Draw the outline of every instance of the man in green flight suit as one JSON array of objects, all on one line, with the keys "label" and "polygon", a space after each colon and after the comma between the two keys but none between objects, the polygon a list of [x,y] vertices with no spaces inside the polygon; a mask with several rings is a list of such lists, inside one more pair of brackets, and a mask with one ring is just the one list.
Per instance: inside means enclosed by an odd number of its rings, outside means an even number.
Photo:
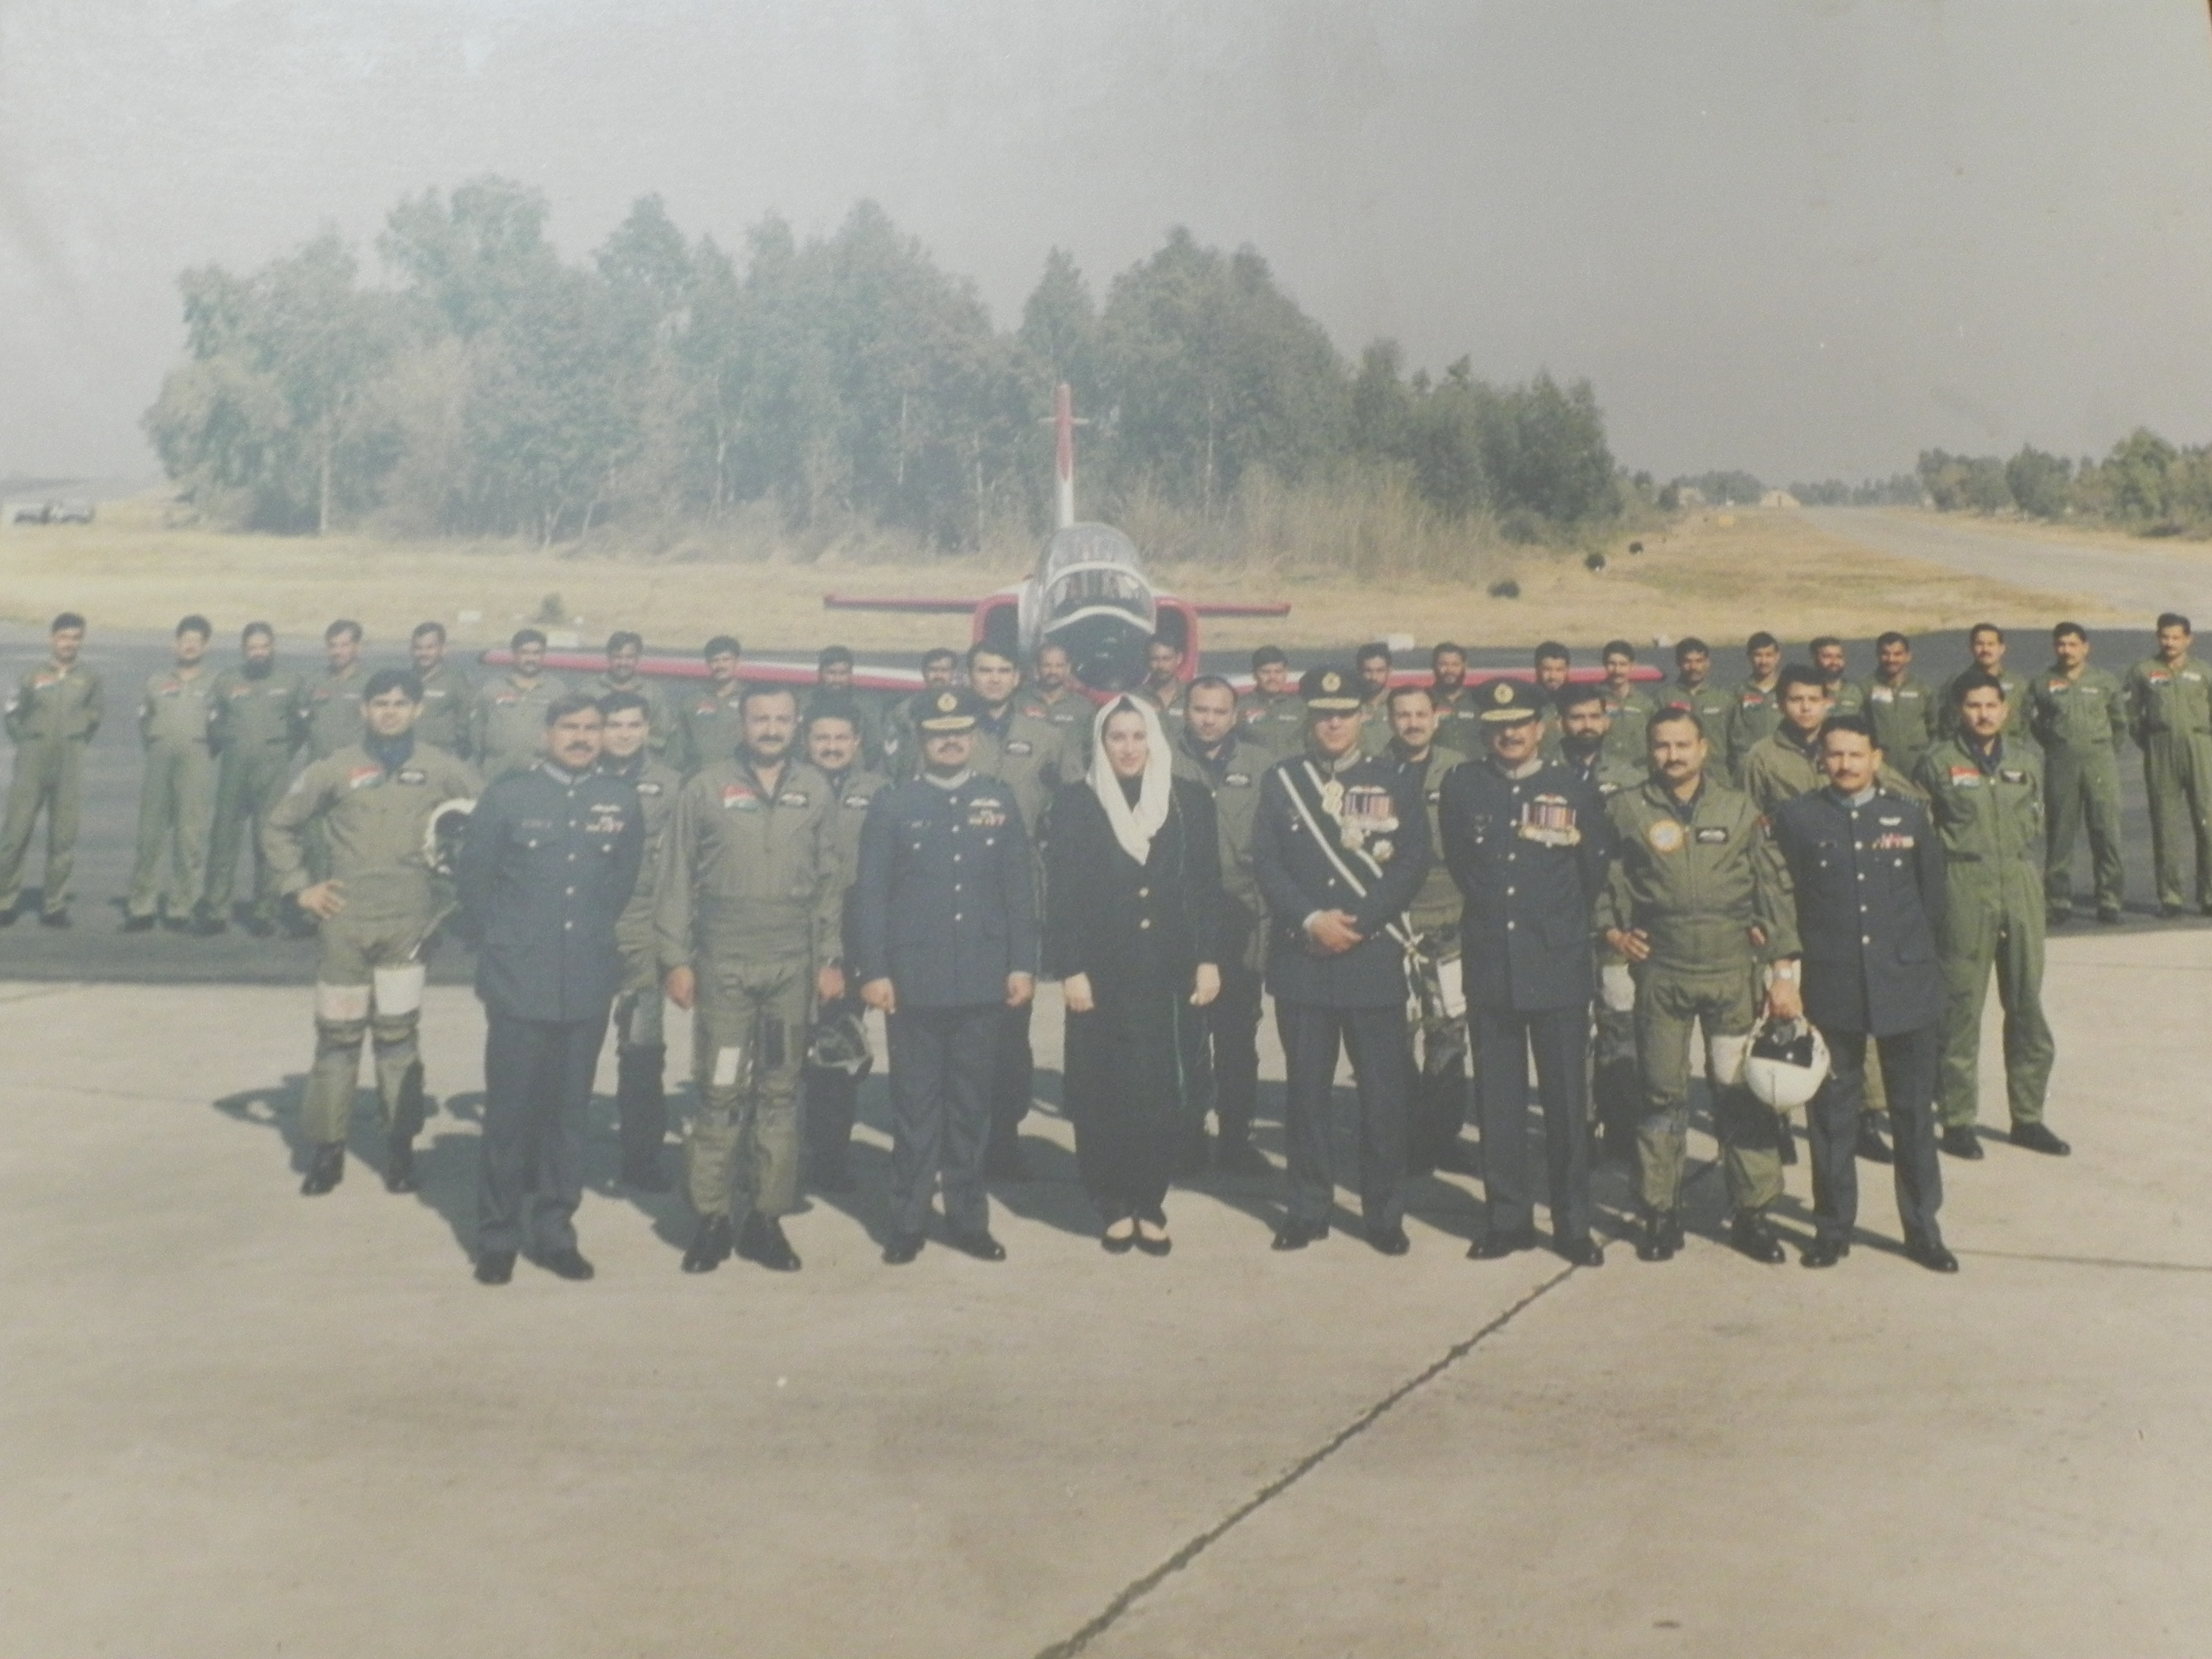
[{"label": "man in green flight suit", "polygon": [[2185,848],[2193,844],[2195,857],[2194,902],[2207,914],[2212,914],[2212,674],[2190,657],[2193,631],[2188,617],[2169,611],[2157,618],[2157,655],[2131,668],[2126,681],[2130,734],[2142,754],[2153,839],[2154,873],[2161,915],[2179,915],[2190,894],[2182,877]]},{"label": "man in green flight suit", "polygon": [[1238,699],[1237,717],[1240,741],[1255,745],[1278,758],[1302,752],[1306,720],[1305,706],[1292,679],[1286,654],[1277,646],[1262,646],[1251,653],[1254,689]]},{"label": "man in green flight suit", "polygon": [[2029,717],[2045,762],[2047,834],[2045,891],[2049,924],[2060,927],[2073,919],[2072,861],[2075,842],[2086,827],[2092,861],[2096,914],[2100,923],[2115,924],[2123,919],[2124,872],[2122,854],[2118,757],[2129,734],[2126,691],[2114,674],[2090,665],[2090,639],[2080,623],[2063,621],[2052,629],[2053,664],[2029,686]]},{"label": "man in green flight suit", "polygon": [[530,770],[543,757],[546,728],[546,708],[567,692],[562,681],[544,671],[548,640],[540,629],[527,628],[517,631],[511,640],[512,665],[507,672],[479,686],[471,705],[469,746],[486,781],[510,773]]},{"label": "man in green flight suit", "polygon": [[1745,760],[1753,748],[1774,732],[1781,720],[1778,685],[1783,657],[1779,643],[1771,634],[1761,631],[1750,635],[1746,648],[1749,674],[1731,693],[1724,747],[1726,774],[1741,788]]},{"label": "man in green flight suit", "polygon": [[304,732],[309,761],[319,761],[360,741],[363,732],[362,698],[368,672],[359,659],[364,633],[359,622],[342,618],[332,622],[325,629],[326,672],[302,688],[297,717]]},{"label": "man in green flight suit", "polygon": [[210,738],[215,712],[214,678],[204,660],[212,626],[204,616],[185,617],[175,628],[173,667],[149,677],[137,714],[144,760],[135,865],[126,902],[123,932],[146,933],[160,923],[179,932],[198,924],[213,809],[215,763]]},{"label": "man in green flight suit", "polygon": [[1832,714],[1862,714],[1865,708],[1865,687],[1850,680],[1848,657],[1844,642],[1834,635],[1820,635],[1808,645],[1808,660],[1820,673],[1828,690]]},{"label": "man in green flight suit", "polygon": [[1936,703],[1937,737],[1956,737],[1960,729],[1956,691],[1966,677],[1978,671],[1997,679],[2004,692],[2008,714],[2008,737],[2015,747],[2039,746],[2030,729],[2031,686],[2027,678],[2005,667],[2007,641],[2003,630],[1994,623],[1982,622],[1970,629],[1967,640],[1971,665],[1945,686]]},{"label": "man in green flight suit", "polygon": [[[1627,959],[1600,944],[1595,950],[1596,997],[1589,1103],[1594,1144],[1591,1157],[1626,1165],[1634,1163],[1638,1127],[1643,1115],[1635,1033],[1635,984]],[[1606,801],[1643,785],[1649,775],[1648,749],[1641,748],[1635,760],[1617,753],[1611,739],[1613,689],[1607,683],[1571,684],[1557,698],[1561,727],[1561,763]],[[1641,746],[1650,713],[1637,726]]]},{"label": "man in green flight suit", "polygon": [[[580,690],[599,702],[615,694],[637,696],[644,702],[648,725],[647,749],[655,761],[667,762],[678,725],[666,684],[638,672],[643,652],[642,636],[634,631],[619,630],[611,634],[605,645],[605,671],[586,681]],[[641,874],[641,887],[650,877]]]},{"label": "man in green flight suit", "polygon": [[1902,634],[1890,630],[1877,638],[1877,672],[1865,684],[1863,709],[1875,731],[1876,744],[1889,767],[1908,778],[1916,775],[1920,763],[1935,741],[1937,715],[1934,693],[1909,671],[1913,655],[1909,640]]},{"label": "man in green flight suit", "polygon": [[[1413,941],[1408,957],[1417,1011],[1413,1032],[1418,1049],[1407,1117],[1407,1167],[1408,1175],[1426,1175],[1437,1170],[1478,1175],[1479,1165],[1461,1136],[1468,1115],[1470,1048],[1466,1001],[1462,979],[1462,920],[1466,901],[1443,859],[1433,861],[1405,913]],[[1431,845],[1441,847],[1440,805],[1446,779],[1470,757],[1436,742],[1437,712],[1429,688],[1413,685],[1393,688],[1388,699],[1393,738],[1386,754],[1425,804]]]},{"label": "man in green flight suit", "polygon": [[[1638,662],[1635,649],[1626,639],[1615,639],[1604,645],[1601,658],[1605,677],[1601,684],[1607,719],[1603,744],[1607,759],[1629,764],[1640,775],[1646,763],[1644,731],[1650,717],[1659,707],[1657,700],[1637,684],[1632,676]],[[1565,703],[1559,704],[1563,735]]]},{"label": "man in green flight suit", "polygon": [[[384,1183],[394,1194],[416,1189],[412,1146],[425,1112],[418,1027],[430,940],[450,905],[432,863],[432,827],[440,813],[475,799],[479,781],[464,762],[414,739],[412,728],[421,708],[420,684],[411,672],[385,668],[368,676],[362,687],[362,738],[307,765],[267,817],[262,844],[280,889],[317,923],[321,942],[314,1000],[317,1049],[301,1103],[301,1133],[313,1151],[301,1192],[310,1197],[329,1193],[341,1182],[362,1048],[373,1039],[378,1091],[388,1141]],[[331,874],[311,881],[306,858],[307,830],[323,826]]]},{"label": "man in green flight suit", "polygon": [[[1717,757],[1720,754],[1732,699],[1729,692],[1712,680],[1711,648],[1701,638],[1686,637],[1674,647],[1678,675],[1663,688],[1656,699],[1662,707],[1679,708],[1695,714]],[[1648,749],[1632,757],[1640,769],[1649,766]]]},{"label": "man in green flight suit", "polygon": [[476,689],[470,676],[447,659],[447,633],[442,623],[432,619],[418,624],[410,635],[410,659],[424,692],[422,711],[415,728],[416,738],[465,760],[471,758],[471,720]]},{"label": "man in green flight suit", "polygon": [[1705,1027],[1714,1115],[1733,1214],[1729,1236],[1734,1248],[1759,1262],[1780,1263],[1785,1255],[1765,1214],[1783,1193],[1778,1116],[1742,1086],[1743,1065],[1762,1003],[1759,981],[1765,975],[1765,1012],[1784,1020],[1802,1014],[1793,957],[1799,955],[1785,869],[1751,799],[1707,775],[1711,749],[1693,715],[1672,708],[1656,714],[1646,727],[1650,778],[1607,803],[1620,849],[1595,915],[1604,945],[1632,964],[1645,1115],[1639,1131],[1638,1181],[1644,1224],[1638,1259],[1665,1261],[1682,1249],[1680,1194],[1687,1122],[1690,1046],[1693,1024]]},{"label": "man in green flight suit", "polygon": [[741,646],[737,637],[724,635],[708,640],[702,651],[707,672],[706,684],[696,688],[682,708],[680,759],[672,743],[669,759],[688,775],[734,755],[744,740],[742,710]]},{"label": "man in green flight suit", "polygon": [[302,692],[301,676],[276,664],[276,640],[268,622],[249,622],[240,635],[241,663],[216,676],[211,741],[216,757],[217,778],[207,880],[199,908],[203,926],[220,933],[228,924],[241,845],[249,848],[254,878],[247,927],[256,937],[266,937],[276,929],[280,895],[260,841],[264,824],[289,782],[292,759],[302,738],[299,712]]},{"label": "man in green flight suit", "polygon": [[1945,908],[1936,939],[1946,988],[1936,1103],[1942,1151],[1970,1160],[1984,1156],[1974,1127],[1978,1113],[1978,1059],[1987,987],[1994,966],[2003,1015],[2003,1050],[2013,1144],[2039,1152],[2063,1156],[2069,1149],[2044,1123],[2045,1102],[2056,1048],[2040,1003],[2045,925],[2043,884],[2044,786],[2039,756],[2005,739],[2009,708],[2000,680],[1985,671],[1972,671],[1955,678],[1958,734],[1936,744],[1922,761],[1917,776],[1946,855]]},{"label": "man in green flight suit", "polygon": [[638,795],[645,844],[637,881],[614,930],[623,971],[613,1015],[617,1048],[617,1111],[621,1182],[634,1190],[657,1194],[671,1189],[661,1160],[666,1129],[665,1006],[655,921],[655,896],[659,847],[684,780],[651,749],[653,708],[639,692],[619,689],[599,695],[603,720],[600,771],[629,783]]},{"label": "man in green flight suit", "polygon": [[80,820],[85,754],[101,722],[105,702],[100,676],[80,659],[87,624],[79,613],[63,612],[50,624],[50,659],[24,674],[5,707],[5,728],[16,750],[4,827],[0,830],[0,927],[15,920],[30,844],[41,811],[46,815],[47,839],[42,886],[41,924],[58,928],[70,927],[69,890]]}]

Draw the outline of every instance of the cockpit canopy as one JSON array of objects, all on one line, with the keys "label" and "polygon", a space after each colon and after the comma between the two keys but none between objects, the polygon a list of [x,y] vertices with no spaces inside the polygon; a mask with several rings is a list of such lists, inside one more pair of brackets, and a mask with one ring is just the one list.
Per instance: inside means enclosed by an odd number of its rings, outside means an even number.
[{"label": "cockpit canopy", "polygon": [[1056,531],[1040,559],[1039,581],[1047,623],[1096,608],[1119,610],[1148,630],[1155,624],[1152,588],[1144,574],[1135,547],[1126,535],[1109,526],[1083,522]]}]

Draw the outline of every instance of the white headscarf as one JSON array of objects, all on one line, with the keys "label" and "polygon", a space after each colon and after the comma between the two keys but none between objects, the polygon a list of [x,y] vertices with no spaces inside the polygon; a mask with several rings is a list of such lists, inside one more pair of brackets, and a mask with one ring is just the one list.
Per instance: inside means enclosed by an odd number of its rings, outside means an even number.
[{"label": "white headscarf", "polygon": [[[1094,718],[1092,757],[1088,780],[1122,849],[1140,866],[1147,860],[1152,839],[1168,818],[1172,791],[1172,759],[1157,711],[1143,699],[1121,696],[1102,707]],[[1134,805],[1125,798],[1121,778],[1114,771],[1105,747],[1105,727],[1109,719],[1125,710],[1134,710],[1144,720],[1147,743],[1147,760]]]}]

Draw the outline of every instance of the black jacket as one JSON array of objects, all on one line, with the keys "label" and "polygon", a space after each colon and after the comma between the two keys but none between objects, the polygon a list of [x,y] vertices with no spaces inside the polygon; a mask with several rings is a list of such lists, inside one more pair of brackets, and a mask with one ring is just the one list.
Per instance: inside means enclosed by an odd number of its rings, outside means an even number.
[{"label": "black jacket", "polygon": [[1462,975],[1468,1006],[1502,1011],[1536,1012],[1585,1005],[1592,996],[1592,907],[1603,886],[1613,837],[1600,792],[1588,780],[1559,762],[1547,763],[1525,779],[1509,778],[1486,758],[1460,765],[1445,778],[1440,805],[1442,854],[1466,902],[1462,921]]},{"label": "black jacket", "polygon": [[1079,973],[1089,975],[1101,1009],[1109,1009],[1132,990],[1167,983],[1185,994],[1196,964],[1221,962],[1224,896],[1215,805],[1206,787],[1188,778],[1174,779],[1170,814],[1152,839],[1146,860],[1141,866],[1118,844],[1105,810],[1086,781],[1062,787],[1052,809],[1053,834],[1048,848],[1048,910],[1044,939],[1047,970],[1062,978]]},{"label": "black jacket", "polygon": [[1942,846],[1919,801],[1881,789],[1863,806],[1854,808],[1825,788],[1792,799],[1777,810],[1771,825],[1790,872],[1803,955],[1802,992],[1807,1015],[1817,1026],[1884,1036],[1918,1030],[1940,1018],[1945,994],[1935,945],[1945,896],[1945,861]]},{"label": "black jacket", "polygon": [[487,787],[471,817],[455,869],[459,899],[477,948],[477,990],[489,1009],[514,1018],[545,1022],[605,1021],[623,976],[614,928],[635,888],[643,855],[644,826],[638,796],[629,781],[596,771],[572,778],[543,763],[529,770],[505,775]]},{"label": "black jacket", "polygon": [[846,900],[854,915],[860,981],[890,978],[902,1007],[956,1007],[1003,1003],[1010,974],[1036,972],[1039,945],[1035,872],[1028,833],[1012,790],[996,779],[975,775],[953,790],[919,778],[875,794],[861,831],[857,882]]},{"label": "black jacket", "polygon": [[[1432,861],[1425,806],[1418,782],[1389,759],[1360,758],[1339,766],[1332,781],[1380,810],[1364,817],[1348,811],[1351,821],[1363,823],[1362,845],[1380,860],[1380,875],[1345,853],[1341,825],[1322,817],[1321,828],[1333,845],[1319,844],[1292,795],[1292,779],[1310,766],[1328,778],[1322,764],[1300,755],[1281,762],[1267,773],[1255,822],[1252,864],[1269,913],[1266,987],[1279,1000],[1344,1008],[1389,1006],[1407,1000],[1404,948],[1394,935]],[[1307,916],[1329,909],[1352,914],[1363,942],[1334,957],[1313,952],[1304,925]],[[1364,897],[1345,878],[1339,864],[1347,866],[1367,890]]]}]

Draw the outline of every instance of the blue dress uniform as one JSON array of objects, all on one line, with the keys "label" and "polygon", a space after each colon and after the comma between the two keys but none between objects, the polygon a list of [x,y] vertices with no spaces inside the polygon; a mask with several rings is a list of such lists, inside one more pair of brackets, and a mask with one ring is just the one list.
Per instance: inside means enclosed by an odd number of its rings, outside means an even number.
[{"label": "blue dress uniform", "polygon": [[[946,1225],[956,1244],[988,1240],[988,1212],[982,1164],[990,1127],[990,1089],[1011,975],[1036,972],[1040,946],[1030,839],[1012,790],[995,779],[963,771],[955,781],[923,775],[876,794],[862,826],[857,882],[851,896],[860,982],[890,980],[896,999],[887,1028],[894,1142],[890,1187],[891,1253],[905,1261],[926,1232],[933,1188],[941,1173]],[[969,692],[938,690],[916,698],[912,720],[922,742],[936,732],[973,731],[980,703]]]},{"label": "blue dress uniform", "polygon": [[477,992],[487,1009],[486,1081],[477,1243],[485,1258],[526,1249],[545,1258],[574,1252],[574,1218],[581,1196],[585,1117],[599,1055],[623,973],[614,927],[635,885],[643,854],[644,829],[638,796],[629,781],[601,772],[570,775],[549,761],[490,783],[473,812],[455,869],[459,898],[477,945]]},{"label": "blue dress uniform", "polygon": [[[1340,1043],[1350,1049],[1359,1103],[1359,1176],[1363,1215],[1370,1240],[1401,1249],[1407,1106],[1410,1083],[1405,913],[1431,863],[1426,811],[1419,781],[1389,760],[1365,757],[1356,750],[1336,763],[1301,756],[1284,760],[1267,773],[1253,833],[1253,866],[1269,916],[1266,975],[1286,1059],[1286,1148],[1290,1187],[1288,1218],[1275,1243],[1290,1249],[1325,1234],[1334,1200],[1330,1110]],[[1345,670],[1316,668],[1301,681],[1310,711],[1331,714],[1360,706],[1356,684]],[[1337,955],[1322,955],[1314,948],[1306,921],[1328,910],[1349,913],[1363,942]]]},{"label": "blue dress uniform", "polygon": [[[1586,1121],[1593,972],[1592,908],[1605,880],[1613,835],[1598,789],[1567,765],[1538,757],[1510,773],[1492,757],[1462,765],[1446,778],[1440,804],[1442,854],[1466,902],[1461,926],[1462,975],[1477,1062],[1477,1099],[1490,1231],[1473,1254],[1496,1257],[1534,1244],[1527,1099],[1528,1060],[1533,1051],[1544,1126],[1554,1247],[1573,1260],[1600,1261],[1591,1240]],[[1542,696],[1526,685],[1500,679],[1478,691],[1479,715],[1486,727],[1539,720]]]},{"label": "blue dress uniform", "polygon": [[1794,798],[1775,811],[1771,830],[1789,868],[1803,957],[1802,995],[1807,1017],[1820,1030],[1831,1054],[1831,1073],[1808,1109],[1818,1245],[1847,1248],[1857,1211],[1856,1145],[1869,1037],[1877,1044],[1893,1136],[1896,1200],[1906,1243],[1917,1256],[1942,1249],[1937,1216],[1942,1196],[1933,1110],[1945,989],[1936,947],[1946,893],[1945,852],[1923,806],[1912,798],[1878,787],[1850,801],[1826,787]]}]

